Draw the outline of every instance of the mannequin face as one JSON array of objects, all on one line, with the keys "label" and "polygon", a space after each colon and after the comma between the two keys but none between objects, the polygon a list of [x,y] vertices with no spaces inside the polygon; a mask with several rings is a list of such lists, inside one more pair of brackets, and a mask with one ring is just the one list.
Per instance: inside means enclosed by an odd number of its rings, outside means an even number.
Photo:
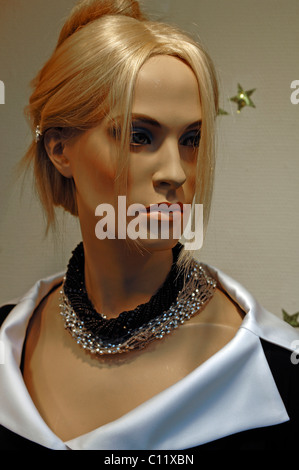
[{"label": "mannequin face", "polygon": [[[191,69],[177,58],[166,56],[157,56],[148,60],[140,70],[137,80],[132,111],[132,126],[127,199],[128,204],[140,203],[146,207],[163,202],[191,204],[194,195],[196,163],[201,121],[201,108],[197,81]],[[73,143],[65,145],[64,155],[69,164],[69,171],[75,180],[80,220],[90,214],[93,221],[92,231],[94,230],[95,208],[102,203],[114,204],[114,183],[116,160],[117,133],[109,121],[103,120],[98,126],[88,131]],[[118,115],[112,115],[117,123]]]}]

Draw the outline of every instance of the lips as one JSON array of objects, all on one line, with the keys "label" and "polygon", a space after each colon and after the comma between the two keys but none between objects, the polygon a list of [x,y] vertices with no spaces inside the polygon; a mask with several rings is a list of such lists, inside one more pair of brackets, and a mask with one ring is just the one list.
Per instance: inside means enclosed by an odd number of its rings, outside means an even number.
[{"label": "lips", "polygon": [[172,211],[183,212],[183,203],[179,202],[175,202],[171,203],[167,202],[161,202],[159,203],[151,204],[150,206],[146,207],[147,212],[165,212],[169,213],[169,211]]}]

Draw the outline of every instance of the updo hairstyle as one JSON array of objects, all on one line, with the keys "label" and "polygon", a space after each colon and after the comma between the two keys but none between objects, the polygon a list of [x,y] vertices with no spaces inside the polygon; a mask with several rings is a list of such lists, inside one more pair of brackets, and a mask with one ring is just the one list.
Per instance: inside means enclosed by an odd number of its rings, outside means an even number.
[{"label": "updo hairstyle", "polygon": [[[73,215],[77,217],[76,190],[74,179],[62,176],[49,159],[45,147],[45,139],[48,132],[58,131],[64,142],[75,138],[87,130],[99,124],[104,117],[109,118],[110,112],[116,109],[122,118],[118,168],[115,188],[116,194],[126,194],[130,125],[131,127],[131,112],[136,78],[142,66],[149,58],[159,55],[169,55],[179,58],[191,68],[197,78],[203,115],[197,169],[195,202],[204,204],[204,219],[206,224],[210,208],[214,171],[214,132],[215,120],[218,110],[218,90],[213,64],[201,45],[176,27],[156,21],[148,21],[141,11],[138,2],[133,0],[82,0],[73,9],[60,34],[57,45],[52,55],[32,82],[33,90],[26,112],[33,134],[33,140],[24,158],[24,164],[33,164],[37,191],[47,216],[48,227],[55,222],[55,206],[61,206]],[[34,138],[36,126],[39,126],[41,135],[37,143]]]}]

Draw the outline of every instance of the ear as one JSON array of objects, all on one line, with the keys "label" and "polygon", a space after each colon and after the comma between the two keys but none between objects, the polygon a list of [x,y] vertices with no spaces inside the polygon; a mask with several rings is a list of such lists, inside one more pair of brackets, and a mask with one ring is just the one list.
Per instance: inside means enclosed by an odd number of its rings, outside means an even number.
[{"label": "ear", "polygon": [[60,129],[55,128],[47,130],[44,136],[44,143],[48,156],[57,170],[64,176],[67,178],[71,178],[72,174],[70,162],[66,156],[64,150],[64,145]]}]

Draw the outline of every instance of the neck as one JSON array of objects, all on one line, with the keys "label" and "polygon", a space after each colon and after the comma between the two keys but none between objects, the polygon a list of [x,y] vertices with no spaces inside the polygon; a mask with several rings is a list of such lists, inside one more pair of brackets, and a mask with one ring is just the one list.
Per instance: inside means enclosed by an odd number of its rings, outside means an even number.
[{"label": "neck", "polygon": [[122,311],[134,309],[138,305],[148,302],[152,296],[164,282],[170,270],[173,259],[171,248],[153,252],[145,251],[141,252],[137,249],[128,247],[125,240],[98,240],[86,234],[83,237],[85,264],[84,268],[85,284],[88,296],[97,311],[106,315],[107,319],[118,316]]}]

